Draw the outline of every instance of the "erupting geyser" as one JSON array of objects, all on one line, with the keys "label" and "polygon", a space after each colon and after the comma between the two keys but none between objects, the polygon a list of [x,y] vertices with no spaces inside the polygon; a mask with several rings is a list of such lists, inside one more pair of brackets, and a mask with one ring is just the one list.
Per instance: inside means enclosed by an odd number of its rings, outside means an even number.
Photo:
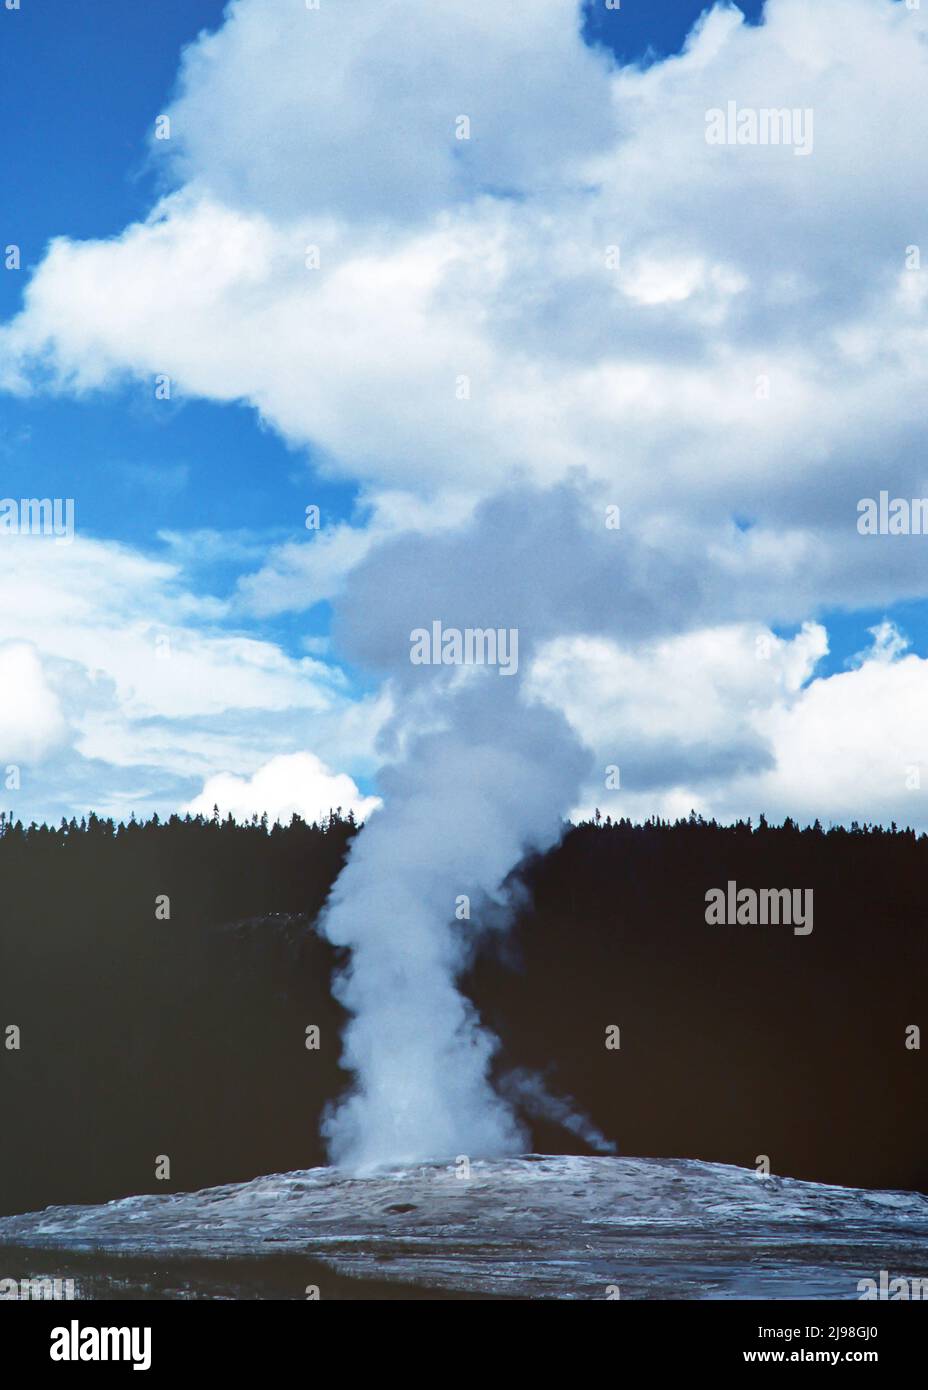
[{"label": "erupting geyser", "polygon": [[[324,914],[323,929],[333,943],[351,948],[351,960],[337,984],[338,997],[353,1016],[346,1030],[343,1060],[358,1076],[355,1090],[326,1120],[332,1161],[355,1170],[458,1155],[484,1156],[523,1152],[529,1141],[508,1104],[493,1090],[487,1073],[497,1044],[455,985],[487,913],[497,927],[509,910],[503,881],[527,850],[549,848],[562,834],[562,814],[576,796],[587,761],[559,716],[525,705],[498,688],[510,684],[477,677],[449,701],[449,723],[415,740],[403,761],[384,778],[385,809],[372,818],[356,841]],[[473,921],[454,918],[455,898],[465,893],[473,904]],[[558,756],[539,757],[542,749],[558,749]]]}]

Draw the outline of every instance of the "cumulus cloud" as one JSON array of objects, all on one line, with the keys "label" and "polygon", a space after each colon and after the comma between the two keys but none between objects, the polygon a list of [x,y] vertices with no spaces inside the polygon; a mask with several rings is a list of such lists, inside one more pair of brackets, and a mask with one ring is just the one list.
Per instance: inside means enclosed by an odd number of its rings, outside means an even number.
[{"label": "cumulus cloud", "polygon": [[[368,513],[298,545],[278,546],[240,585],[228,613],[261,618],[335,600],[335,648],[409,686],[397,657],[409,628],[431,617],[526,622],[529,644],[566,643],[543,657],[568,709],[582,699],[555,660],[559,649],[617,683],[627,733],[643,700],[654,729],[639,733],[641,810],[691,797],[739,809],[752,793],[839,809],[814,759],[800,759],[809,794],[774,780],[817,702],[853,690],[843,717],[876,687],[871,655],[853,672],[788,688],[787,668],[806,671],[818,634],[776,647],[764,674],[750,652],[752,625],[813,620],[828,606],[884,607],[928,593],[919,538],[859,537],[856,502],[885,488],[904,497],[925,494],[928,297],[918,249],[928,166],[915,155],[927,137],[928,13],[884,0],[768,0],[763,25],[749,26],[727,5],[705,14],[682,53],[640,70],[583,45],[576,0],[475,0],[464,7],[368,0],[312,11],[267,0],[234,0],[220,29],[187,49],[170,106],[171,141],[154,142],[166,192],[148,218],[107,241],[54,240],[27,288],[22,311],[0,331],[0,376],[8,389],[85,391],[166,372],[188,394],[249,404],[288,440],[360,484]],[[143,733],[152,755],[207,776],[224,767],[250,777],[274,750],[233,731],[246,710],[328,718],[342,700],[332,675],[242,636],[175,637],[173,666],[154,666],[142,617],[122,624],[101,666],[134,718],[83,730],[84,747],[120,749]],[[815,148],[803,159],[790,148],[708,144],[705,113],[727,105],[812,111]],[[622,529],[608,555],[591,519],[580,525],[571,495],[622,506]],[[90,625],[58,623],[51,651],[97,670]],[[883,648],[887,698],[897,698],[914,658]],[[188,592],[186,617],[201,631],[220,619]],[[669,693],[685,661],[690,705]],[[422,586],[443,613],[420,614]],[[393,696],[385,691],[374,723],[383,724]],[[111,602],[89,581],[88,605]]]},{"label": "cumulus cloud", "polygon": [[[233,0],[221,29],[190,47],[184,56],[171,115],[173,140],[167,152],[175,177],[214,198],[278,216],[306,214],[413,221],[488,189],[509,195],[536,193],[540,178],[551,186],[576,177],[576,164],[598,148],[597,127],[609,102],[608,60],[582,44],[576,0],[510,0],[504,8],[486,2],[452,6],[360,0],[350,5],[281,6],[278,0]],[[456,140],[456,122],[462,114],[470,119],[471,139]],[[549,109],[552,92],[557,92],[556,120]],[[513,83],[516,73],[531,79]]]},{"label": "cumulus cloud", "polygon": [[308,751],[275,757],[261,767],[248,779],[229,774],[219,774],[208,779],[202,791],[185,809],[195,814],[211,815],[216,805],[222,815],[231,814],[237,821],[266,814],[271,822],[287,822],[296,813],[308,822],[319,821],[339,807],[346,815],[350,810],[360,820],[365,819],[381,804],[379,798],[362,795],[352,778],[343,773],[334,773],[317,757]]},{"label": "cumulus cloud", "polygon": [[928,781],[928,712],[928,660],[903,653],[905,644],[894,639],[888,643],[877,636],[871,654],[855,669],[811,682],[795,701],[775,704],[758,715],[758,727],[776,752],[775,765],[756,787],[737,785],[720,792],[717,802],[724,815],[736,803],[768,809],[768,815],[809,820],[817,817],[845,824],[853,820],[927,827],[923,800]]},{"label": "cumulus cloud", "polygon": [[40,658],[35,648],[25,643],[13,642],[0,646],[0,761],[16,765],[41,761],[64,744],[68,735],[68,727],[57,695],[49,683]]},{"label": "cumulus cloud", "polygon": [[[680,55],[647,68],[615,69],[578,39],[579,7],[570,0],[437,7],[420,0],[397,7],[377,0],[282,13],[273,0],[236,0],[222,29],[187,50],[165,151],[175,188],[143,223],[106,242],[55,241],[29,287],[24,311],[4,332],[9,384],[25,389],[37,364],[73,390],[166,371],[192,394],[249,402],[295,443],[314,443],[338,469],[373,486],[488,494],[515,470],[546,483],[580,463],[630,508],[718,518],[736,506],[763,525],[815,527],[840,550],[857,500],[881,480],[914,494],[921,489],[926,303],[905,257],[921,226],[925,171],[910,155],[925,139],[926,15],[883,0],[770,0],[763,26],[746,26],[735,9],[713,9]],[[790,148],[707,145],[705,112],[726,103],[815,111],[814,154],[797,160]],[[455,139],[456,116],[471,112],[471,140]],[[306,246],[318,247],[319,269],[306,269]]]},{"label": "cumulus cloud", "polygon": [[547,646],[530,672],[533,696],[565,714],[574,730],[598,755],[599,779],[588,784],[576,813],[589,815],[595,807],[612,816],[685,815],[692,809],[727,820],[758,816],[838,823],[867,820],[924,826],[923,787],[928,781],[924,751],[928,737],[928,660],[904,654],[908,643],[891,622],[873,628],[873,643],[851,670],[825,676],[815,670],[828,648],[823,627],[809,623],[789,641],[753,624],[698,630],[632,649],[604,639],[562,639]]},{"label": "cumulus cloud", "polygon": [[[827,635],[821,626],[809,624],[790,642],[778,638],[768,629],[743,625],[697,630],[628,648],[608,638],[560,638],[543,648],[531,670],[528,687],[533,696],[563,711],[574,728],[601,756],[604,788],[606,766],[620,766],[625,793],[633,798],[656,788],[685,788],[701,796],[703,786],[724,784],[736,774],[766,771],[776,756],[758,728],[758,712],[795,699],[820,658],[827,652]],[[609,810],[622,805],[617,793],[605,798]]]}]

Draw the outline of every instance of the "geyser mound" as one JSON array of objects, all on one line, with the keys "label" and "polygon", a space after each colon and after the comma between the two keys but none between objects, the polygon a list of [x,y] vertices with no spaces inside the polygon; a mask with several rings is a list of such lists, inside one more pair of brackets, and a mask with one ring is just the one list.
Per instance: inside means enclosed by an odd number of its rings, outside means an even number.
[{"label": "geyser mound", "polygon": [[[333,1168],[310,1169],[187,1194],[137,1196],[95,1207],[60,1207],[0,1221],[0,1240],[7,1262],[30,1272],[54,1250],[57,1272],[92,1270],[96,1290],[107,1280],[125,1290],[127,1277],[142,1297],[169,1268],[197,1268],[197,1292],[170,1296],[261,1297],[273,1261],[282,1270],[274,1297],[304,1298],[309,1270],[322,1298],[351,1296],[351,1281],[372,1281],[449,1296],[584,1299],[629,1298],[773,1298],[858,1299],[858,1280],[879,1277],[881,1269],[912,1278],[928,1276],[928,1196],[850,1189],[775,1177],[761,1179],[751,1170],[692,1160],[526,1155],[456,1164],[423,1163],[356,1178]],[[235,1263],[235,1287],[229,1289],[231,1262]]]}]

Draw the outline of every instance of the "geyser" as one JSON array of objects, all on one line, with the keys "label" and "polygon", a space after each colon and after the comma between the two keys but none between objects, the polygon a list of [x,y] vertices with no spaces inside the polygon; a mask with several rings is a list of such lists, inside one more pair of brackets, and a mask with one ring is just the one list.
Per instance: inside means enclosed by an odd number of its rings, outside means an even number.
[{"label": "geyser", "polygon": [[[351,949],[351,959],[335,986],[340,1000],[353,1016],[345,1032],[343,1062],[357,1075],[356,1089],[326,1118],[325,1131],[334,1163],[361,1171],[381,1165],[458,1156],[494,1156],[524,1151],[528,1139],[505,1101],[493,1089],[488,1075],[496,1044],[455,983],[471,953],[478,931],[498,928],[512,910],[505,880],[527,851],[548,849],[562,834],[562,811],[577,795],[588,760],[559,716],[519,701],[514,683],[494,681],[484,672],[475,673],[447,700],[445,724],[410,743],[405,758],[384,777],[384,806],[358,836],[324,913],[323,930],[332,942]],[[471,900],[472,920],[456,920],[454,901],[463,894]]]}]

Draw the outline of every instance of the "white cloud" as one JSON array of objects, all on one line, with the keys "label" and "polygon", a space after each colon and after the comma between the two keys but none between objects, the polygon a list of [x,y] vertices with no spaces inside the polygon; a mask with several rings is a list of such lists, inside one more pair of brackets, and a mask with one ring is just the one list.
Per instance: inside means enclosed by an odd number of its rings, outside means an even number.
[{"label": "white cloud", "polygon": [[[234,0],[218,33],[204,37],[185,52],[172,117],[172,140],[154,148],[170,159],[184,182],[214,198],[279,217],[299,215],[409,220],[425,216],[489,188],[523,195],[573,177],[577,161],[598,148],[598,126],[609,106],[607,58],[582,44],[576,0],[475,0],[463,5],[435,5],[424,0],[354,0],[349,4],[323,4],[315,11],[276,0]],[[470,119],[470,140],[456,139],[456,122],[462,114]]]},{"label": "white cloud", "polygon": [[[928,71],[928,15],[879,0],[769,0],[764,26],[744,26],[733,9],[712,11],[683,55],[648,68],[615,71],[578,41],[578,8],[568,0],[440,7],[418,0],[286,12],[267,0],[237,0],[223,29],[189,49],[173,114],[172,167],[187,181],[143,223],[106,243],[56,241],[28,289],[25,312],[5,331],[10,380],[25,385],[38,357],[72,390],[101,386],[125,371],[146,378],[166,371],[190,394],[250,402],[292,442],[321,448],[334,467],[379,489],[489,494],[516,470],[548,482],[581,463],[632,508],[721,517],[736,505],[765,525],[837,528],[836,547],[856,503],[881,478],[915,496],[925,479],[920,401],[928,382],[926,305],[903,261],[921,226],[925,167],[911,156],[928,134],[922,91]],[[705,111],[732,98],[742,105],[814,108],[815,153],[797,160],[788,148],[717,147],[705,143]],[[455,142],[452,126],[459,109],[474,112],[473,141]],[[321,269],[305,268],[308,243],[320,246]],[[610,245],[622,252],[618,271],[606,265]],[[770,399],[757,399],[758,378],[769,378]],[[458,399],[461,377],[469,377],[470,399]]]},{"label": "white cloud", "polygon": [[908,639],[901,633],[893,622],[885,619],[882,622],[868,630],[873,640],[870,648],[857,653],[851,660],[850,664],[858,666],[869,660],[892,662],[911,645]]},{"label": "white cloud", "polygon": [[185,809],[194,814],[210,815],[217,804],[223,817],[230,812],[237,820],[249,820],[254,813],[260,817],[266,813],[270,821],[286,822],[296,813],[309,822],[320,820],[339,807],[346,815],[350,809],[358,819],[365,819],[381,804],[378,798],[363,796],[353,780],[344,773],[334,773],[312,753],[300,752],[274,758],[260,768],[248,779],[228,774],[218,774],[208,779],[202,791]]},{"label": "white cloud", "polygon": [[[586,790],[580,812],[588,815],[595,805],[612,816],[685,815],[692,809],[727,820],[746,816],[844,823],[854,819],[928,827],[928,660],[903,655],[907,642],[890,623],[873,628],[874,643],[854,670],[816,677],[815,667],[828,648],[823,628],[811,624],[789,642],[746,625],[689,634],[629,652],[607,642],[555,643],[542,653],[532,672],[533,694],[562,710],[602,763],[603,778]],[[606,788],[606,767],[619,766],[619,789]]]},{"label": "white cloud", "polygon": [[758,727],[775,751],[775,765],[754,787],[734,784],[719,795],[718,806],[724,815],[735,805],[767,810],[769,816],[811,820],[817,817],[839,823],[872,821],[928,828],[928,763],[925,759],[928,734],[928,661],[911,655],[892,661],[877,643],[870,658],[856,669],[811,682],[797,701],[773,706],[758,717]]},{"label": "white cloud", "polygon": [[[66,547],[34,536],[7,537],[0,546],[0,610],[4,643],[0,648],[0,757],[23,764],[22,809],[27,816],[71,814],[87,808],[128,811],[120,801],[125,789],[135,787],[135,810],[170,809],[191,793],[191,783],[228,769],[250,773],[273,756],[318,744],[358,772],[376,765],[373,742],[391,707],[386,696],[353,697],[339,668],[310,657],[292,658],[277,645],[228,628],[228,604],[188,591],[177,563],[153,559],[124,546],[78,536]],[[47,761],[50,752],[68,749],[57,784]]]},{"label": "white cloud", "polygon": [[224,603],[183,589],[178,566],[149,558],[123,546],[80,537],[61,549],[43,538],[8,537],[0,548],[0,607],[6,637],[35,643],[45,652],[84,667],[92,677],[109,679],[122,708],[133,718],[207,716],[233,710],[276,710],[301,706],[322,711],[340,685],[339,671],[307,658],[293,660],[272,643],[222,631],[220,624],[226,612]]},{"label": "white cloud", "polygon": [[30,644],[14,642],[0,646],[0,762],[16,765],[41,761],[51,753],[60,749],[68,738],[68,728],[58,697],[48,683],[39,655]]},{"label": "white cloud", "polygon": [[794,698],[828,649],[825,629],[809,623],[792,641],[778,638],[768,629],[743,625],[695,631],[626,649],[607,639],[560,639],[543,649],[532,669],[528,691],[562,709],[578,732],[601,748],[607,739],[623,744],[642,736],[656,740],[667,738],[703,746],[709,743],[725,746],[738,726],[749,727],[756,708]]}]

